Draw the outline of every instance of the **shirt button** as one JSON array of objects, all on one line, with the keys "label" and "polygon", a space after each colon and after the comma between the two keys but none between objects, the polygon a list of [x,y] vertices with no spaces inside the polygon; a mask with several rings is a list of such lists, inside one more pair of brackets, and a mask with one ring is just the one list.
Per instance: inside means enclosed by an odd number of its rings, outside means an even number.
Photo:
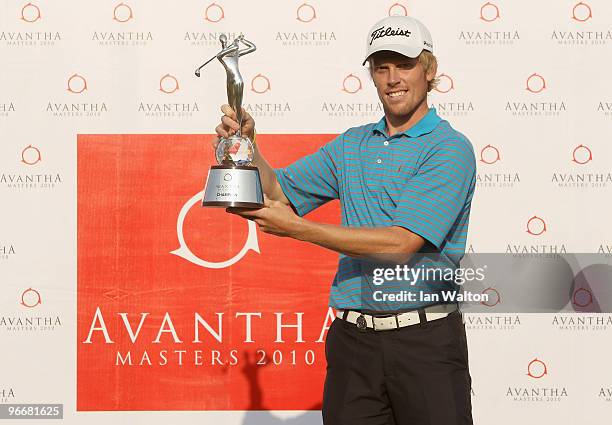
[{"label": "shirt button", "polygon": [[387,146],[389,145],[389,141],[384,141],[384,145]]},{"label": "shirt button", "polygon": [[375,161],[379,164],[383,163],[382,162],[382,159],[379,158]]}]

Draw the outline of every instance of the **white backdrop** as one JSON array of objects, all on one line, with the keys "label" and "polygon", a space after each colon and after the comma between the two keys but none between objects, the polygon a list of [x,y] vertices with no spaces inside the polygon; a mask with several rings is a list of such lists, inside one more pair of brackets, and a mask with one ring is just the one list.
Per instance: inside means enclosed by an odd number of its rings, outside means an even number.
[{"label": "white backdrop", "polygon": [[[609,224],[611,172],[612,87],[609,82],[612,41],[612,3],[604,0],[482,1],[409,1],[361,0],[152,2],[139,0],[82,2],[38,0],[34,3],[3,0],[0,4],[0,188],[0,318],[17,317],[24,312],[15,298],[32,286],[54,294],[54,305],[40,305],[48,316],[59,317],[62,324],[47,332],[11,332],[0,327],[0,403],[39,403],[61,400],[65,405],[65,423],[255,423],[320,424],[318,412],[122,412],[76,413],[76,134],[211,134],[220,117],[219,106],[225,99],[225,73],[217,63],[204,70],[201,80],[192,76],[195,68],[219,50],[218,34],[244,34],[259,50],[241,59],[241,69],[246,82],[244,103],[256,118],[259,133],[340,133],[348,127],[378,120],[381,116],[375,91],[362,64],[367,29],[385,15],[407,13],[424,21],[433,35],[442,83],[430,103],[473,143],[479,162],[479,185],[473,203],[468,244],[473,252],[611,252],[612,230]],[[599,424],[608,419],[612,406],[612,375],[609,315],[598,316],[604,325],[558,326],[559,315],[489,315],[487,327],[467,318],[475,424],[547,423],[564,424]],[[35,185],[10,184],[12,178],[43,174]],[[154,110],[165,107],[175,112],[168,116]]]}]

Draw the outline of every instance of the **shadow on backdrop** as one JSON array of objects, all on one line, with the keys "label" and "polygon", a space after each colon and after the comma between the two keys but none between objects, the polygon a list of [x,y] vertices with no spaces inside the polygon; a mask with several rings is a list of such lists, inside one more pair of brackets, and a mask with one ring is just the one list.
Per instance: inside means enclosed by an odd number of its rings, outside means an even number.
[{"label": "shadow on backdrop", "polygon": [[287,418],[283,418],[276,416],[266,408],[263,400],[264,398],[260,383],[260,374],[261,370],[270,364],[258,365],[255,352],[244,352],[244,359],[245,365],[241,370],[245,377],[248,385],[250,401],[248,409],[243,420],[242,425],[317,425],[322,424],[322,418],[321,413],[322,403],[318,403],[307,409],[308,411],[293,417]]}]

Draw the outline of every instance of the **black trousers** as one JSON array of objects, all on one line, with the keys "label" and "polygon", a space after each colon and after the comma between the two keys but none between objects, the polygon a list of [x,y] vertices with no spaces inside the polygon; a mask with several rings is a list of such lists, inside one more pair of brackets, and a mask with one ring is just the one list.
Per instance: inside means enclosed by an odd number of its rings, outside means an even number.
[{"label": "black trousers", "polygon": [[471,425],[471,379],[468,368],[468,356],[465,331],[461,313],[454,312],[445,318],[389,331],[359,330],[355,325],[340,319],[334,320],[328,332],[325,348],[327,363],[327,374],[324,387],[323,418],[324,425]]}]

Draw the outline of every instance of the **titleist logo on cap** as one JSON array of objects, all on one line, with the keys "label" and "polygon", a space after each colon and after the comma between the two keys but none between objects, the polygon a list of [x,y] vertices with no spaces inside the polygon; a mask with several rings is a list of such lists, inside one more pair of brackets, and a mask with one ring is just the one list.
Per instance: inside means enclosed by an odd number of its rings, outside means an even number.
[{"label": "titleist logo on cap", "polygon": [[399,28],[394,29],[390,27],[384,27],[376,29],[372,32],[371,37],[370,46],[373,42],[373,41],[379,38],[387,36],[401,36],[410,37],[411,31],[407,30],[403,30]]}]

